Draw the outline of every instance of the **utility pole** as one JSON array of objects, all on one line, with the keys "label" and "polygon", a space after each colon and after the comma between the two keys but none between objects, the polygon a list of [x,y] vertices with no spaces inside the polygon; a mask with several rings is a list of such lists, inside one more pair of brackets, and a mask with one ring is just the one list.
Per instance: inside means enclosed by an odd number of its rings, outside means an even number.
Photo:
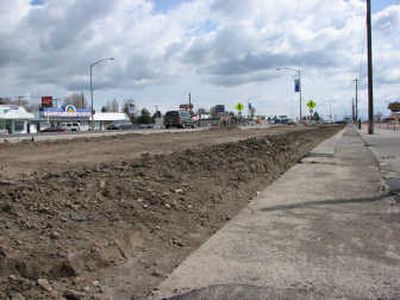
[{"label": "utility pole", "polygon": [[191,113],[192,109],[192,106],[191,101],[192,103],[191,98],[191,93],[189,92],[188,96],[189,100],[188,98],[189,102],[189,110]]},{"label": "utility pole", "polygon": [[352,118],[354,124],[356,121],[355,112],[355,108],[354,97],[352,100]]},{"label": "utility pole", "polygon": [[358,84],[360,80],[357,78],[354,79],[355,85],[355,120],[358,121]]},{"label": "utility pole", "polygon": [[366,0],[367,19],[367,35],[368,57],[368,134],[374,134],[374,123],[373,100],[373,78],[372,45],[372,36],[371,13],[371,0]]}]

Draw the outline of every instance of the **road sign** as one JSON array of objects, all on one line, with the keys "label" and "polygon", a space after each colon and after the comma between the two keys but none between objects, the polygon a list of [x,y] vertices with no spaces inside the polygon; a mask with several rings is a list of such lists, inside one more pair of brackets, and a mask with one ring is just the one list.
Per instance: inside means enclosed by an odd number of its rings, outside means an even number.
[{"label": "road sign", "polygon": [[313,100],[309,100],[307,103],[307,107],[308,107],[311,112],[317,105]]},{"label": "road sign", "polygon": [[295,92],[297,93],[301,92],[301,84],[300,79],[296,79],[294,80],[295,86]]},{"label": "road sign", "polygon": [[243,111],[244,107],[243,103],[239,102],[238,102],[235,107],[235,109],[239,112]]},{"label": "road sign", "polygon": [[388,109],[392,111],[393,112],[400,112],[400,102],[391,102],[393,103],[389,103]]}]

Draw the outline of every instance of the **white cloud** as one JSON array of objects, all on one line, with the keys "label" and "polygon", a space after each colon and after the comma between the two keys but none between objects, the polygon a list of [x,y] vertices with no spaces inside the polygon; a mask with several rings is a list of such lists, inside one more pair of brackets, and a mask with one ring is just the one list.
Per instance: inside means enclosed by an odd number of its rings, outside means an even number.
[{"label": "white cloud", "polygon": [[[104,63],[95,67],[96,103],[100,104],[109,98],[130,96],[136,98],[144,105],[158,105],[170,109],[182,100],[182,94],[186,91],[196,92],[203,106],[210,106],[216,102],[223,102],[233,106],[232,102],[259,95],[255,101],[261,112],[285,113],[288,101],[296,107],[297,96],[291,92],[292,84],[290,74],[278,74],[275,69],[282,66],[301,67],[303,71],[303,83],[306,95],[319,101],[337,99],[337,109],[342,113],[349,111],[353,90],[352,79],[360,73],[360,62],[365,36],[364,2],[360,0],[312,0],[304,1],[282,0],[197,0],[185,2],[167,10],[158,10],[155,2],[144,0],[45,0],[44,5],[32,6],[28,0],[0,1],[0,67],[2,74],[0,88],[1,94],[10,96],[30,93],[38,96],[42,93],[62,95],[74,90],[86,89],[88,84],[88,65],[98,58],[111,56],[117,59],[113,62]],[[392,5],[374,15],[374,45],[375,69],[378,96],[381,85],[389,92],[392,85],[400,82],[400,5]],[[291,108],[290,113],[296,114],[297,109]]]}]

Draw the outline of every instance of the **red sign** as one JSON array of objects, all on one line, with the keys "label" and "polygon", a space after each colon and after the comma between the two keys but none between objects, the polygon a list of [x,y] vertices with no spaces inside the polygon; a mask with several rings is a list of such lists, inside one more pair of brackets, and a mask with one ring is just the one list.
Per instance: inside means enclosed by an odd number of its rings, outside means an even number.
[{"label": "red sign", "polygon": [[51,96],[42,96],[41,101],[42,107],[53,107],[53,97]]}]

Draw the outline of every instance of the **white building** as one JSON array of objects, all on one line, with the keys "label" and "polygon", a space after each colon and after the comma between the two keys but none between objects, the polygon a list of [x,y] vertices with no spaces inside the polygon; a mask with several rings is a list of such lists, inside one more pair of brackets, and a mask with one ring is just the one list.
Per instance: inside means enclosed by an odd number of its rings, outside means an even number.
[{"label": "white building", "polygon": [[130,122],[130,121],[128,117],[125,113],[107,112],[103,113],[101,112],[96,112],[93,117],[95,125],[95,129],[100,130],[106,130],[108,125],[110,125],[114,123],[125,123]]},{"label": "white building", "polygon": [[0,105],[0,134],[17,134],[36,133],[36,126],[29,124],[29,120],[34,120],[34,114],[27,112],[25,108],[20,106],[14,105]]}]

